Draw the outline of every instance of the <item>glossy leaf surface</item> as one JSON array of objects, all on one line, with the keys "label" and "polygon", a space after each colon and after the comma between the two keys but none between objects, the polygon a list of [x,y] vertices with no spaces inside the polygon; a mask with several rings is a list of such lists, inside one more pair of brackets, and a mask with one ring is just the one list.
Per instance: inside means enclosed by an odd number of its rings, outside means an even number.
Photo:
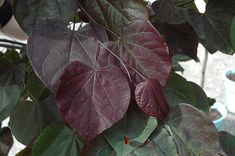
[{"label": "glossy leaf surface", "polygon": [[88,25],[76,32],[69,30],[65,24],[55,20],[48,20],[43,22],[37,27],[35,31],[31,36],[28,41],[28,56],[35,71],[39,77],[44,83],[48,88],[55,92],[57,89],[57,83],[63,72],[63,71],[68,64],[73,61],[80,61],[89,66],[93,66],[96,48],[96,39],[94,38],[98,38],[102,41],[107,39],[106,38],[104,30],[91,25]]},{"label": "glossy leaf surface", "polygon": [[116,152],[118,156],[128,155],[129,154],[134,150],[143,144],[148,138],[152,132],[153,132],[157,125],[157,122],[155,118],[145,116],[136,106],[130,106],[130,108],[128,111],[126,116],[120,121],[111,128],[105,131],[104,134],[105,137],[109,143],[113,148]]},{"label": "glossy leaf surface", "polygon": [[78,135],[68,128],[65,124],[61,123],[54,123],[49,126],[43,131],[35,142],[33,146],[32,153],[33,156],[49,156],[53,155],[60,156],[78,156],[83,146],[83,144]]},{"label": "glossy leaf surface", "polygon": [[66,23],[68,23],[75,15],[78,8],[78,6],[76,0],[71,0],[68,2],[61,0],[13,0],[13,12],[15,16],[17,21],[24,31],[28,34],[32,33],[33,30],[37,24],[44,20],[49,19],[55,19],[60,20]]},{"label": "glossy leaf surface", "polygon": [[188,12],[189,21],[192,26],[203,44],[207,47],[211,47],[216,50],[218,50],[224,53],[231,54],[233,53],[231,46],[230,35],[230,28],[232,21],[232,20],[235,15],[235,11],[234,7],[235,5],[235,1],[231,0],[232,1],[224,0],[211,0],[207,3],[206,7],[206,11],[204,14],[196,13],[192,11]]},{"label": "glossy leaf surface", "polygon": [[[117,55],[122,61],[126,66],[130,74],[132,82],[136,85],[144,81],[143,77],[148,78],[153,78],[158,80],[162,86],[164,86],[172,67],[172,61],[168,53],[168,49],[165,43],[162,39],[160,35],[152,25],[148,21],[140,20],[135,20],[137,21],[130,22],[121,35],[119,40],[112,42],[106,43],[107,48]],[[113,57],[108,50],[106,53],[104,51],[102,57],[106,58]],[[110,62],[114,62],[111,58]],[[125,70],[122,72],[126,72]]]},{"label": "glossy leaf surface", "polygon": [[[15,110],[10,117],[10,125],[12,132],[17,140],[23,144],[28,145],[32,144],[42,131],[50,124],[57,121],[63,121],[63,120],[60,115],[59,111],[55,103],[55,99],[54,101],[51,96],[46,99],[37,101],[38,100],[30,101],[21,101],[17,106]],[[19,123],[24,123],[24,126],[23,126]]]},{"label": "glossy leaf surface", "polygon": [[148,12],[147,8],[142,0],[127,0],[129,1],[123,0],[100,0],[96,1],[92,0],[81,0],[81,2],[80,2],[89,15],[98,23],[108,28],[112,31],[118,35],[120,35],[123,29],[127,24],[130,21],[138,19],[148,19]]},{"label": "glossy leaf surface", "polygon": [[216,128],[210,119],[209,119],[197,109],[187,104],[180,104],[178,107],[170,112],[168,124],[170,128],[178,149],[179,155],[186,156],[199,156],[203,155],[212,156],[218,155],[217,154],[219,150],[219,139],[218,132]]},{"label": "glossy leaf surface", "polygon": [[235,155],[235,136],[232,135],[226,132],[222,131],[218,133],[220,134],[219,135],[220,139],[219,138],[220,145],[225,153],[228,155],[226,156],[231,156]]},{"label": "glossy leaf surface", "polygon": [[165,120],[169,112],[169,107],[164,94],[163,91],[163,90],[158,80],[154,79],[149,79],[137,85],[135,92],[135,97],[137,104],[142,111],[146,114],[154,117],[161,120]]},{"label": "glossy leaf surface", "polygon": [[122,72],[117,66],[111,65],[104,67],[98,67],[94,66],[93,68],[79,62],[72,62],[66,69],[61,79],[60,78],[61,84],[56,96],[58,105],[67,123],[75,129],[85,141],[89,144],[91,140],[95,138],[98,134],[102,133],[105,129],[109,128],[123,117],[126,112],[130,102],[130,90],[128,82]]},{"label": "glossy leaf surface", "polygon": [[172,136],[169,133],[165,128],[162,128],[159,133],[156,129],[144,145],[140,147],[134,151],[129,155],[128,156],[166,156],[179,156],[177,150],[177,148]]}]

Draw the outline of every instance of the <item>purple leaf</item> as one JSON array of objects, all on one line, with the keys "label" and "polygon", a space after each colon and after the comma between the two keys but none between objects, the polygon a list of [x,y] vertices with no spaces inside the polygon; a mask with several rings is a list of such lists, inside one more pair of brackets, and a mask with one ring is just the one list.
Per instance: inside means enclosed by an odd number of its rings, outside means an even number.
[{"label": "purple leaf", "polygon": [[[103,51],[101,57],[107,58],[105,63],[109,64],[110,63],[114,63],[115,58],[109,53],[115,53],[126,66],[130,74],[132,81],[136,85],[144,81],[144,78],[152,78],[156,79],[160,82],[162,86],[164,86],[169,75],[172,67],[172,62],[171,58],[168,53],[168,49],[166,43],[162,39],[160,35],[157,31],[148,21],[142,20],[135,20],[128,25],[124,30],[120,37],[117,41],[105,43],[104,46],[106,46]],[[104,52],[106,49],[106,53]]]},{"label": "purple leaf", "polygon": [[139,84],[136,88],[135,92],[135,96],[137,104],[144,113],[151,116],[155,117],[162,120],[166,119],[167,116],[169,112],[169,107],[163,92],[163,90],[158,80],[154,79],[149,79]]},{"label": "purple leaf", "polygon": [[130,102],[130,90],[128,82],[122,72],[117,66],[111,65],[104,67],[90,67],[82,63],[78,62],[72,62],[66,69],[61,79],[61,83],[56,97],[57,99],[57,103],[67,123],[75,129],[85,141],[89,144],[96,136],[104,131],[104,130],[109,128],[123,117],[126,112]]},{"label": "purple leaf", "polygon": [[54,20],[47,20],[38,25],[35,30],[30,37],[28,41],[28,56],[33,67],[39,78],[43,81],[46,86],[54,92],[56,92],[58,84],[57,83],[65,68],[70,62],[75,61],[79,61],[89,66],[93,66],[95,59],[94,57],[95,55],[97,40],[106,41],[107,37],[104,30],[93,25],[89,24],[84,27],[76,32],[74,32],[67,28],[67,25],[61,22]]}]

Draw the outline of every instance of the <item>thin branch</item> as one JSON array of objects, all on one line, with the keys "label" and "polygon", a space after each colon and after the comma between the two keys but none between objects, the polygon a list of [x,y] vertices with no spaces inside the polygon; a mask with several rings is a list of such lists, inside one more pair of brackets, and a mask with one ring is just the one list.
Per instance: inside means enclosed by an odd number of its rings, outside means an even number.
[{"label": "thin branch", "polygon": [[23,46],[26,46],[26,44],[16,41],[9,40],[7,39],[0,39],[0,42],[7,43],[15,44]]},{"label": "thin branch", "polygon": [[81,29],[83,25],[83,21],[81,21],[78,29],[80,30]]},{"label": "thin branch", "polygon": [[194,2],[194,0],[190,0],[183,2],[177,5],[177,7],[180,7],[192,2]]},{"label": "thin branch", "polygon": [[205,57],[203,63],[202,73],[201,82],[201,86],[204,90],[205,78],[206,70],[208,59],[208,52],[205,48]]},{"label": "thin branch", "polygon": [[4,44],[0,43],[0,47],[14,49],[22,49],[24,47],[22,46],[18,46],[14,45]]}]

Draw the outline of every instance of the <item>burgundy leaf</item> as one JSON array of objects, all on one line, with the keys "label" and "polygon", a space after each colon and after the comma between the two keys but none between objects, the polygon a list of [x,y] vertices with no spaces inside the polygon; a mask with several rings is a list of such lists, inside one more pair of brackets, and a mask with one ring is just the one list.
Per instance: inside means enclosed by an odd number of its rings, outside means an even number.
[{"label": "burgundy leaf", "polygon": [[148,21],[140,20],[135,20],[128,25],[123,32],[118,40],[114,42],[109,42],[104,44],[105,48],[102,48],[107,51],[102,53],[101,57],[107,58],[105,63],[112,63],[113,65],[115,58],[112,62],[111,56],[112,58],[113,56],[109,54],[112,52],[120,58],[126,66],[130,74],[132,81],[136,85],[144,81],[143,77],[148,78],[155,78],[160,82],[162,86],[164,86],[171,70],[172,66],[172,62],[171,58],[168,53],[168,49],[166,43],[162,39],[160,35],[154,27]]},{"label": "burgundy leaf", "polygon": [[158,80],[154,79],[149,79],[139,84],[136,88],[135,92],[135,96],[137,104],[144,113],[151,116],[155,117],[162,120],[166,119],[167,116],[169,112],[169,107],[165,97],[163,93],[163,90]]},{"label": "burgundy leaf", "polygon": [[62,74],[65,68],[70,62],[75,61],[80,61],[89,66],[93,66],[95,59],[94,57],[95,55],[97,40],[106,41],[107,37],[104,30],[93,25],[89,24],[84,27],[76,32],[72,31],[68,29],[66,24],[55,20],[47,20],[38,25],[35,30],[30,37],[28,41],[28,56],[33,67],[39,77],[44,83],[48,88],[55,92],[57,89],[57,82]]},{"label": "burgundy leaf", "polygon": [[72,62],[66,69],[61,79],[61,83],[58,91],[56,96],[58,105],[67,123],[76,130],[84,140],[88,143],[93,139],[99,134],[103,132],[105,129],[109,128],[123,117],[127,110],[128,106],[130,102],[130,90],[128,82],[122,72],[118,66],[111,65],[104,67],[96,67],[92,68],[86,65],[79,62]]}]

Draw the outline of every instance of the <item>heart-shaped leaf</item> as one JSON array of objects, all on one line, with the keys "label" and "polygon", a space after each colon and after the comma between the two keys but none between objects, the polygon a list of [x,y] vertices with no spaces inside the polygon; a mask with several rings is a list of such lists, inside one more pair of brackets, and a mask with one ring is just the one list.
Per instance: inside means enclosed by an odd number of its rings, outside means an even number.
[{"label": "heart-shaped leaf", "polygon": [[58,0],[13,0],[13,8],[13,12],[16,19],[19,24],[27,34],[30,34],[33,30],[35,26],[36,25],[42,21],[48,19],[55,19],[60,20],[66,23],[68,23],[75,15],[78,8],[77,1],[75,0],[70,0],[69,2]]},{"label": "heart-shaped leaf", "polygon": [[218,50],[224,53],[231,54],[233,53],[231,46],[230,36],[230,32],[232,20],[235,15],[235,11],[234,7],[235,5],[235,1],[231,0],[232,1],[224,0],[211,0],[207,2],[205,14],[202,14],[191,11],[188,14],[189,22],[190,22],[202,43],[203,44],[207,47],[211,47],[216,50]]},{"label": "heart-shaped leaf", "polygon": [[[136,106],[132,105],[131,105],[125,117],[111,128],[105,131],[104,135],[107,140],[116,152],[118,156],[124,156],[129,154],[134,150],[143,144],[148,138],[152,132],[153,132],[157,125],[157,121],[154,118],[145,116]],[[138,124],[136,123],[138,120]]]},{"label": "heart-shaped leaf", "polygon": [[85,141],[89,144],[98,134],[102,133],[105,129],[109,128],[123,117],[126,112],[130,102],[130,90],[128,82],[122,72],[118,66],[111,65],[104,67],[98,67],[94,66],[93,68],[79,62],[72,62],[66,69],[63,75],[60,80],[61,84],[58,91],[56,96],[58,105],[67,123],[75,129]]},{"label": "heart-shaped leaf", "polygon": [[[131,22],[130,22],[123,32],[120,37],[117,41],[111,42],[105,44],[107,52],[103,52],[101,57],[106,58],[114,57],[110,54],[110,50],[111,51],[116,54],[125,65],[127,70],[130,74],[133,84],[137,85],[145,80],[142,78],[152,78],[156,79],[162,84],[160,85],[164,86],[171,70],[172,66],[172,62],[171,58],[168,53],[168,49],[165,43],[162,39],[160,35],[157,31],[151,24],[150,22],[142,20],[136,20]],[[115,62],[112,59],[111,63]],[[125,72],[127,71],[122,71]]]},{"label": "heart-shaped leaf", "polygon": [[219,139],[220,145],[225,153],[228,155],[226,156],[234,156],[235,154],[235,136],[232,135],[226,132],[221,131],[220,133],[219,131],[219,137],[220,137]]},{"label": "heart-shaped leaf", "polygon": [[169,48],[170,53],[176,55],[176,54],[180,54],[188,56],[194,59],[195,60],[197,60],[197,52],[198,42],[198,38],[191,25],[187,22],[179,24],[178,24],[156,23],[157,30],[159,30],[161,34],[163,34]]},{"label": "heart-shaped leaf", "polygon": [[[55,103],[55,99],[54,101],[51,96],[46,99],[37,101],[38,100],[30,101],[21,101],[18,105],[13,113],[11,114],[10,119],[10,125],[12,132],[17,140],[23,144],[26,145],[31,145],[42,131],[50,124],[57,121],[63,121],[63,120],[60,115],[59,111]],[[24,123],[24,126],[23,126],[19,123]]]},{"label": "heart-shaped leaf", "polygon": [[106,40],[107,36],[104,30],[95,26],[89,24],[84,27],[76,32],[69,30],[65,24],[55,20],[48,20],[41,23],[32,34],[28,41],[28,56],[35,71],[39,77],[44,83],[48,88],[55,92],[57,89],[57,83],[63,72],[65,67],[72,61],[79,61],[92,67],[94,63],[95,59],[96,43],[96,38],[100,39],[101,41]]},{"label": "heart-shaped leaf", "polygon": [[120,35],[123,29],[129,21],[135,20],[138,19],[148,19],[148,10],[145,3],[141,0],[112,0],[101,0],[97,1],[91,0],[82,0],[80,3],[82,4],[84,8],[91,17],[98,23],[99,23],[108,28],[112,31],[118,35]]},{"label": "heart-shaped leaf", "polygon": [[153,79],[149,79],[137,85],[135,92],[135,97],[137,104],[142,111],[146,114],[157,118],[158,119],[165,120],[169,112],[169,107],[165,97],[163,91],[162,87],[158,81],[159,80]]},{"label": "heart-shaped leaf", "polygon": [[189,103],[195,107],[205,112],[208,112],[209,108],[209,106],[206,94],[204,92],[197,84],[190,82],[189,82],[184,78],[181,76],[177,74],[172,72],[168,80],[165,91],[167,99],[168,102],[170,107],[173,108],[177,107],[179,103]]},{"label": "heart-shaped leaf", "polygon": [[59,156],[78,156],[83,146],[83,144],[78,135],[68,128],[65,124],[61,123],[54,123],[49,126],[43,131],[35,142],[33,146],[32,153],[33,156],[50,156],[54,155]]},{"label": "heart-shaped leaf", "polygon": [[159,133],[156,129],[153,133],[144,145],[143,145],[134,151],[129,155],[127,156],[154,156],[154,154],[157,154],[157,156],[179,156],[177,150],[177,148],[172,136],[171,137],[170,133],[164,128],[163,127]]},{"label": "heart-shaped leaf", "polygon": [[199,156],[203,155],[208,156],[214,156],[218,154],[219,150],[219,139],[218,132],[216,128],[210,119],[209,119],[201,112],[197,109],[187,104],[180,104],[179,106],[170,112],[168,124],[172,133],[173,136],[176,143],[179,154],[179,155],[188,156]]}]

